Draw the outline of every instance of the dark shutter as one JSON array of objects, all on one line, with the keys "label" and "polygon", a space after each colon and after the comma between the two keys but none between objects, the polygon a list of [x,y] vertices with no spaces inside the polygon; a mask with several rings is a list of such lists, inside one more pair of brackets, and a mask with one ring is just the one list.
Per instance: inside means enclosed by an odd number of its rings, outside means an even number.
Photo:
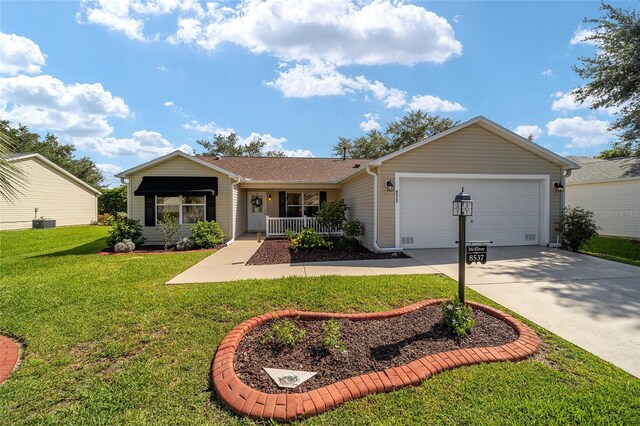
[{"label": "dark shutter", "polygon": [[319,196],[319,203],[320,209],[327,200],[327,192],[325,191],[320,191]]},{"label": "dark shutter", "polygon": [[212,221],[216,220],[216,197],[213,195],[206,195],[206,208],[205,219],[208,221]]},{"label": "dark shutter", "polygon": [[286,192],[284,191],[280,191],[279,194],[279,217],[286,217]]},{"label": "dark shutter", "polygon": [[156,226],[155,211],[155,195],[145,195],[145,226]]}]

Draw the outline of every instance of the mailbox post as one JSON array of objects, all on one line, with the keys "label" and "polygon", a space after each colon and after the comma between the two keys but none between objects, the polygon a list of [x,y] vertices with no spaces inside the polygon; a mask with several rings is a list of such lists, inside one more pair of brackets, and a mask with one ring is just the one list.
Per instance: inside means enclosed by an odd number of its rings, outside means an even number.
[{"label": "mailbox post", "polygon": [[458,272],[458,296],[461,302],[465,303],[465,262],[466,234],[466,217],[473,215],[473,202],[469,194],[466,194],[463,187],[461,192],[456,195],[453,201],[453,208],[452,212],[454,216],[458,216],[459,220],[458,259],[459,263]]}]

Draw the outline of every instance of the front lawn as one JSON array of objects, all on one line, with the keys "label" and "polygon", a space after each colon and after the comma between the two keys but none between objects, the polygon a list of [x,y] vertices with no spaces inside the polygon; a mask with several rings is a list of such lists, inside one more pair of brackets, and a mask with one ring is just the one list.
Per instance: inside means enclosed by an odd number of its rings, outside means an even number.
[{"label": "front lawn", "polygon": [[[79,227],[0,233],[0,332],[17,338],[25,343],[22,366],[0,387],[0,424],[161,424],[202,425],[252,424],[221,407],[210,390],[210,364],[217,344],[234,325],[253,316],[278,308],[347,312],[387,310],[427,298],[449,296],[456,292],[453,280],[439,276],[328,277],[279,279],[166,287],[163,283],[210,253],[176,253],[165,255],[102,256],[94,253],[105,245],[106,227]],[[542,352],[531,359],[517,363],[498,363],[465,367],[438,375],[415,388],[366,397],[309,420],[308,424],[554,424],[640,424],[640,380],[534,325],[542,340]],[[469,289],[469,299],[498,306]]]},{"label": "front lawn", "polygon": [[605,237],[599,236],[592,239],[582,245],[581,252],[589,254],[609,260],[640,266],[640,242],[632,240],[612,237]]}]

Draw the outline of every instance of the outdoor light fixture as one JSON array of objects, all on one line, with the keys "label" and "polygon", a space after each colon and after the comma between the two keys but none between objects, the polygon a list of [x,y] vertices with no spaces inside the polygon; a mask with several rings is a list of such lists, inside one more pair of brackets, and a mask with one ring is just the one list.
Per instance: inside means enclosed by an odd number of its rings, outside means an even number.
[{"label": "outdoor light fixture", "polygon": [[386,180],[386,182],[385,184],[388,191],[393,191],[394,189],[394,182],[393,184],[392,180]]},{"label": "outdoor light fixture", "polygon": [[270,193],[268,195],[268,200],[271,201],[272,199],[272,197]]},{"label": "outdoor light fixture", "polygon": [[464,193],[464,187],[460,193],[456,195],[453,201],[453,207],[452,214],[455,216],[472,216],[473,212],[473,202],[469,194]]},{"label": "outdoor light fixture", "polygon": [[564,187],[561,182],[555,182],[554,181],[553,186],[556,192],[562,192],[564,189]]}]

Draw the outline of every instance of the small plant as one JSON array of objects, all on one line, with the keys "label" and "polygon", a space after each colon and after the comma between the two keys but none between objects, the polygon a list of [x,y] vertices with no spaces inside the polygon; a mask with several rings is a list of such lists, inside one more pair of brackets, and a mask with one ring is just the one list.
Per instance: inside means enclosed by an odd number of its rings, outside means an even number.
[{"label": "small plant", "polygon": [[315,248],[331,247],[333,245],[329,242],[325,241],[323,237],[316,233],[313,229],[309,228],[304,228],[291,242],[290,249],[296,252],[299,250],[305,250]]},{"label": "small plant", "polygon": [[198,221],[197,224],[191,227],[191,238],[195,244],[196,247],[201,248],[210,248],[222,243],[224,240],[225,235],[217,222],[213,221]]},{"label": "small plant", "polygon": [[190,238],[186,237],[181,239],[176,243],[176,249],[180,251],[189,250],[193,249],[195,245],[193,241]]},{"label": "small plant", "polygon": [[556,229],[568,249],[574,252],[578,252],[582,244],[588,241],[592,238],[598,236],[598,228],[594,219],[594,213],[583,209],[579,207],[569,207],[564,209],[557,228]]},{"label": "small plant", "polygon": [[345,222],[343,226],[343,230],[345,238],[356,239],[364,234],[364,225],[359,219],[350,220]]},{"label": "small plant", "polygon": [[164,213],[161,218],[158,222],[159,226],[159,231],[162,235],[164,242],[164,249],[168,250],[173,243],[176,235],[180,227],[178,219],[175,215],[170,213]]},{"label": "small plant", "polygon": [[327,350],[334,353],[346,353],[346,348],[342,341],[340,324],[333,318],[323,323],[322,342],[322,346]]},{"label": "small plant", "polygon": [[114,247],[114,251],[118,253],[126,253],[131,252],[136,249],[134,248],[136,247],[132,240],[128,239],[124,239],[122,242],[116,243]]},{"label": "small plant", "polygon": [[306,338],[306,331],[297,327],[291,319],[287,318],[274,320],[268,332],[260,342],[264,344],[272,343],[287,347],[292,347],[301,342]]},{"label": "small plant", "polygon": [[146,240],[143,234],[142,226],[138,220],[136,220],[116,215],[112,228],[109,232],[107,240],[107,246],[113,248],[118,243],[126,239],[130,240],[138,247],[142,246]]},{"label": "small plant", "polygon": [[324,227],[328,227],[332,231],[338,232],[342,230],[343,225],[346,219],[346,212],[348,207],[344,200],[337,200],[333,201],[327,201],[323,203],[319,211],[315,216],[318,224]]},{"label": "small plant", "polygon": [[442,304],[443,323],[455,334],[460,337],[463,337],[469,333],[470,333],[475,324],[475,320],[472,316],[472,309],[470,306],[463,303],[456,297],[455,298]]},{"label": "small plant", "polygon": [[297,235],[298,234],[294,231],[288,229],[284,231],[284,237],[289,240],[293,240]]}]

